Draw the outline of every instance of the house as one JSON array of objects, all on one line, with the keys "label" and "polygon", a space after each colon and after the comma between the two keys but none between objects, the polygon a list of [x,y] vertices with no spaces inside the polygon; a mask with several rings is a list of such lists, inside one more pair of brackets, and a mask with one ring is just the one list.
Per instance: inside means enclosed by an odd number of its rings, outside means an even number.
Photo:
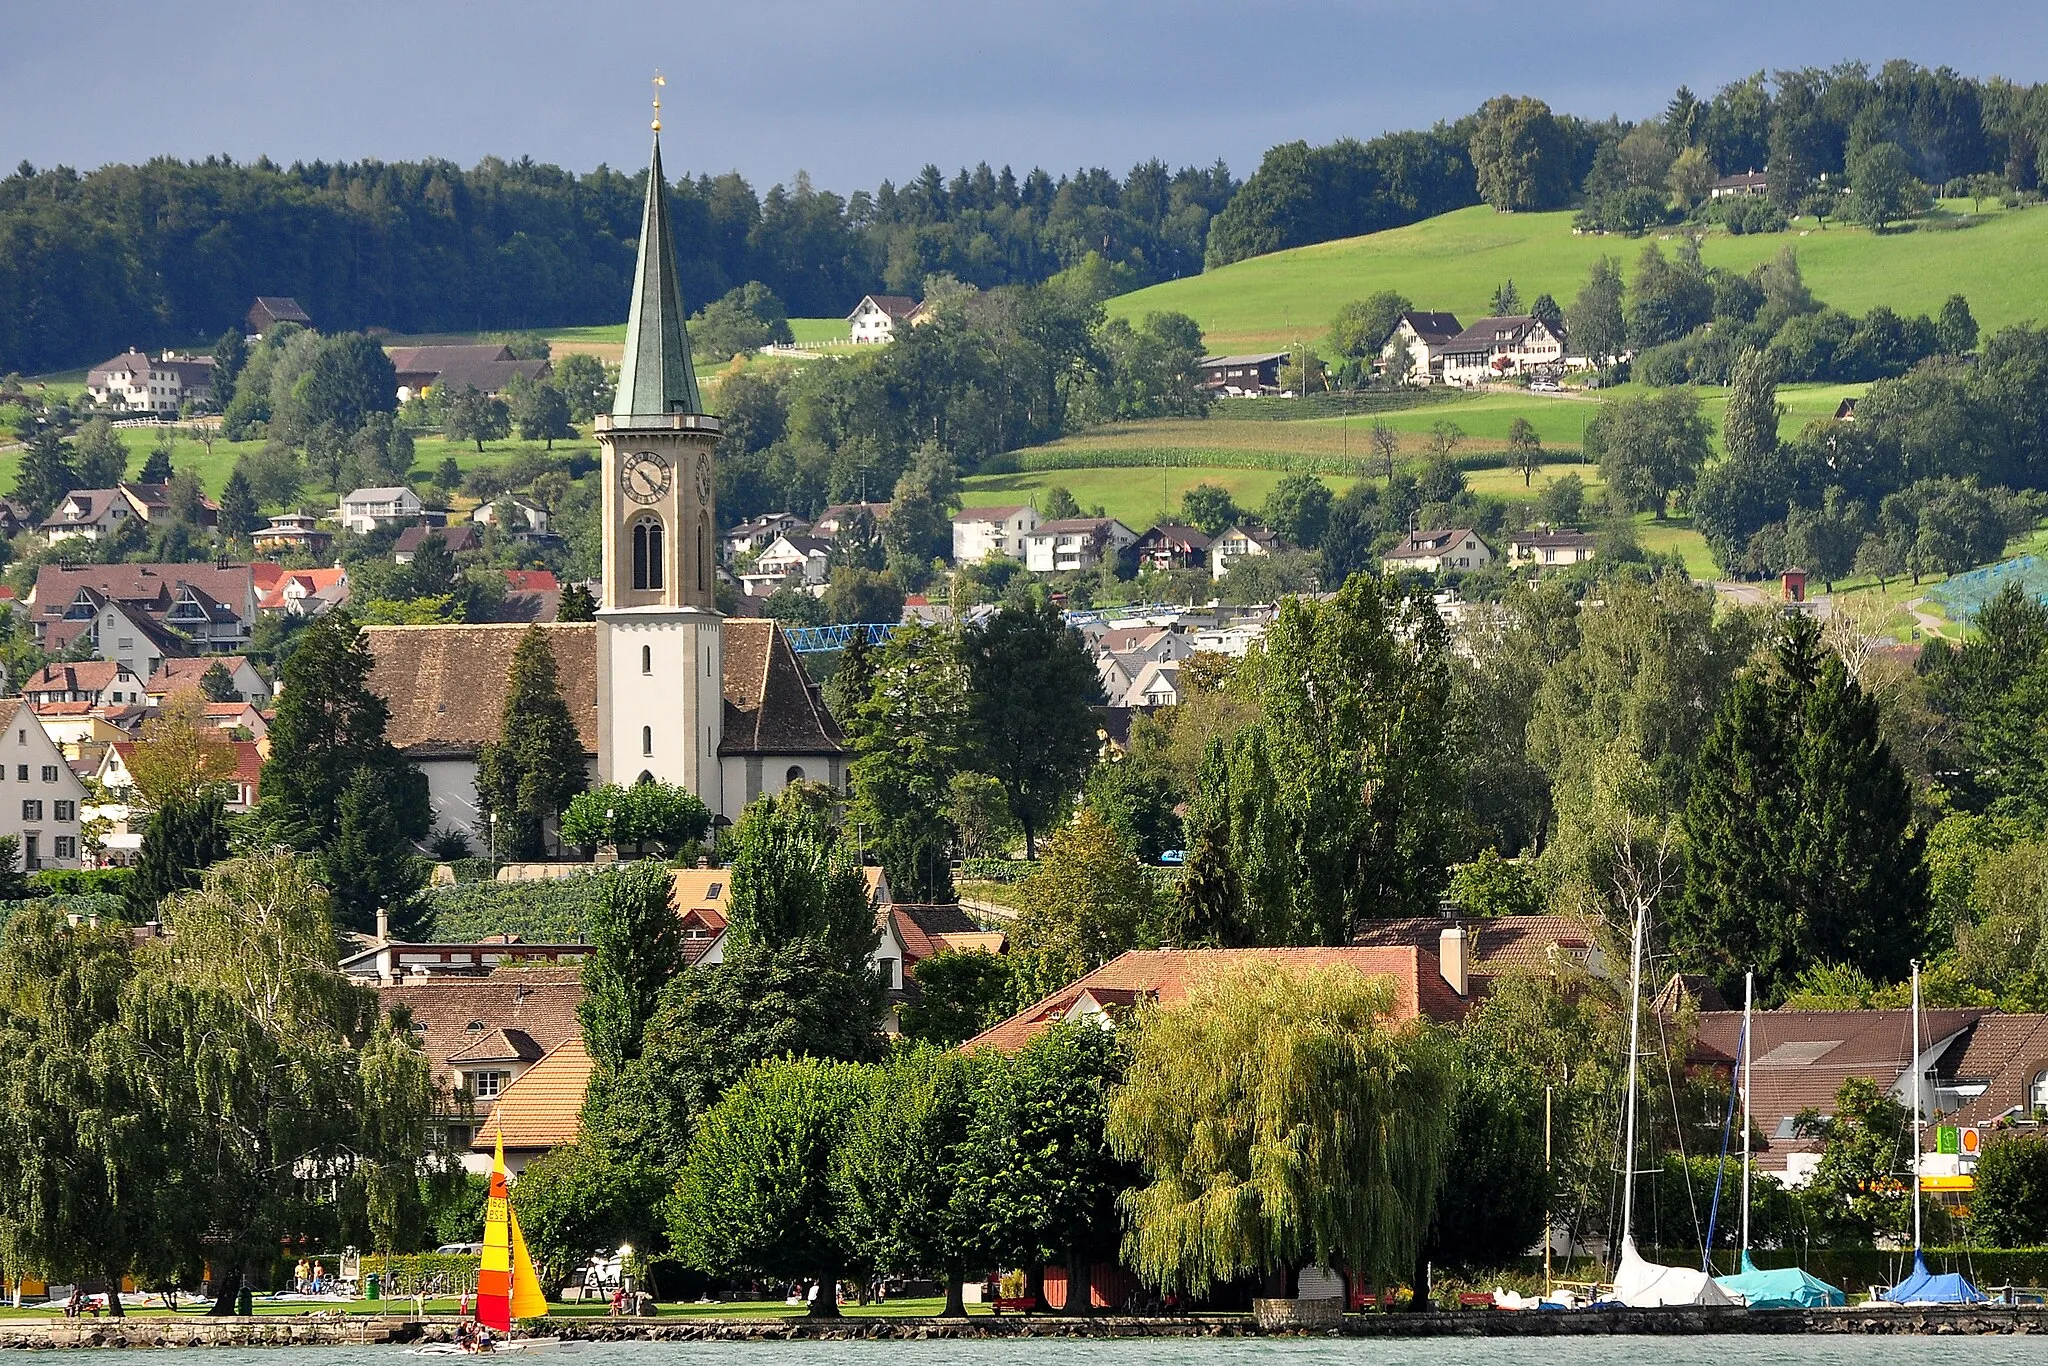
[{"label": "house", "polygon": [[1381,349],[1381,368],[1386,368],[1399,350],[1406,349],[1410,358],[1408,383],[1423,384],[1442,380],[1444,348],[1464,330],[1454,314],[1440,311],[1409,310],[1402,312],[1392,334]]},{"label": "house", "polygon": [[259,609],[265,613],[288,613],[304,616],[317,616],[334,607],[345,605],[349,598],[347,569],[337,566],[332,568],[288,571],[279,576],[274,586],[259,599]]},{"label": "house", "polygon": [[1026,538],[1040,526],[1035,506],[1028,504],[1002,505],[965,508],[952,517],[953,559],[956,565],[974,564],[996,556],[1023,561],[1026,556]]},{"label": "house", "polygon": [[1485,917],[1444,915],[1367,920],[1352,937],[1355,946],[1381,948],[1411,946],[1435,951],[1448,979],[1464,978],[1464,995],[1474,1000],[1489,993],[1496,978],[1511,974],[1571,969],[1604,978],[1611,974],[1612,964],[1602,948],[1597,927],[1570,916],[1546,915]]},{"label": "house", "polygon": [[1590,534],[1574,529],[1546,529],[1513,534],[1507,538],[1508,556],[1512,562],[1534,564],[1540,569],[1563,565],[1579,564],[1595,558],[1596,539]]},{"label": "house", "polygon": [[425,513],[424,504],[408,486],[357,488],[342,499],[336,518],[346,530],[356,534],[367,535],[382,527],[410,524],[419,520]]},{"label": "house", "polygon": [[49,654],[62,654],[82,635],[91,635],[100,658],[122,658],[141,678],[151,676],[162,658],[208,651],[230,652],[245,645],[252,631],[258,602],[253,571],[248,564],[179,564],[44,565],[39,570],[31,599],[31,623],[39,645]]},{"label": "house", "polygon": [[75,663],[51,663],[22,684],[21,695],[34,707],[63,702],[87,703],[96,708],[118,707],[144,704],[146,688],[140,675],[117,661],[92,660]]},{"label": "house", "polygon": [[1279,392],[1279,369],[1288,358],[1288,352],[1207,357],[1198,364],[1198,382],[1201,387],[1233,396],[1254,396]]},{"label": "house", "polygon": [[531,498],[517,494],[504,494],[494,501],[480,503],[471,514],[471,522],[478,527],[497,525],[500,506],[509,506],[517,516],[516,524],[506,529],[515,537],[523,539],[543,538],[550,535],[550,513]]},{"label": "house", "polygon": [[1121,704],[1130,707],[1148,708],[1177,705],[1182,700],[1177,680],[1181,665],[1178,661],[1151,660],[1146,663],[1133,681]]},{"label": "house", "polygon": [[1382,556],[1382,569],[1389,574],[1407,571],[1439,573],[1451,570],[1470,570],[1485,568],[1494,558],[1491,548],[1471,529],[1439,529],[1411,532]]},{"label": "house", "polygon": [[851,341],[856,344],[882,344],[892,340],[899,325],[909,326],[920,309],[919,302],[906,296],[886,295],[865,295],[847,317]]},{"label": "house", "polygon": [[87,371],[86,391],[98,405],[137,412],[176,415],[185,404],[204,405],[214,401],[212,357],[186,357],[167,351],[157,358],[134,348]]},{"label": "house", "polygon": [[770,544],[778,537],[787,533],[804,531],[806,525],[803,519],[786,512],[773,512],[737,524],[724,533],[720,540],[722,554],[727,563],[731,563]]},{"label": "house", "polygon": [[0,836],[15,837],[21,868],[28,870],[81,867],[80,810],[90,794],[25,698],[0,699],[0,769]]},{"label": "house", "polygon": [[260,553],[297,553],[316,558],[324,556],[331,546],[332,533],[318,528],[318,519],[310,515],[293,513],[271,517],[268,526],[253,533],[253,547]]},{"label": "house", "polygon": [[433,345],[386,348],[397,377],[397,398],[402,402],[438,389],[453,393],[473,389],[485,395],[500,395],[516,378],[535,382],[553,373],[550,360],[517,360],[508,345],[467,344],[463,345]]},{"label": "house", "polygon": [[811,535],[835,541],[843,530],[860,514],[864,514],[877,526],[887,521],[892,505],[886,502],[864,502],[860,503],[832,505],[826,508],[810,528]]},{"label": "house", "polygon": [[[402,1005],[408,1011],[414,1038],[427,1059],[444,1107],[432,1118],[442,1150],[464,1154],[464,1165],[474,1171],[489,1171],[490,1151],[472,1151],[470,1142],[512,1087],[552,1054],[582,1037],[576,1010],[582,995],[579,968],[524,966],[476,977],[407,972],[404,945],[379,945],[396,970],[377,987],[380,1008],[385,1012]],[[508,1132],[508,1160],[514,1145]]]},{"label": "house", "polygon": [[437,527],[417,524],[404,528],[394,545],[394,561],[400,564],[410,564],[417,555],[421,547],[431,539],[440,541],[452,555],[479,550],[482,544],[482,537],[474,523],[450,527]]},{"label": "house", "polygon": [[1222,625],[1200,629],[1192,634],[1191,646],[1194,653],[1206,653],[1239,660],[1246,656],[1252,646],[1262,639],[1269,622],[1262,618],[1244,618]]},{"label": "house", "polygon": [[1136,544],[1136,533],[1116,519],[1097,517],[1062,519],[1041,523],[1024,537],[1026,569],[1036,573],[1058,573],[1092,569],[1106,558],[1114,559]]},{"label": "house", "polygon": [[501,1143],[508,1174],[517,1175],[529,1162],[553,1149],[574,1142],[579,1131],[581,1110],[594,1067],[578,1034],[554,1048],[506,1085],[477,1129],[464,1166],[487,1171],[493,1155]]},{"label": "house", "polygon": [[1116,1029],[1139,1004],[1174,1005],[1186,999],[1189,986],[1209,973],[1249,966],[1285,971],[1310,971],[1341,967],[1390,981],[1394,989],[1392,1019],[1398,1024],[1422,1018],[1448,1024],[1462,1019],[1470,1003],[1464,985],[1451,982],[1435,954],[1427,947],[1367,947],[1131,950],[960,1045],[964,1053],[985,1047],[1012,1054],[1058,1022],[1088,1022]]},{"label": "house", "polygon": [[1560,332],[1530,314],[1483,318],[1442,345],[1442,376],[1444,382],[1468,387],[1514,374],[1554,371],[1563,368],[1566,342]]},{"label": "house", "polygon": [[1833,420],[1840,422],[1854,422],[1858,399],[1852,396],[1843,398],[1838,404],[1833,415]]},{"label": "house", "polygon": [[807,781],[844,789],[851,757],[840,730],[777,622],[763,619],[730,618],[723,624],[722,731],[718,749],[724,810],[737,812],[761,795],[776,795],[795,782]]},{"label": "house", "polygon": [[1715,200],[1733,197],[1761,196],[1769,193],[1768,178],[1766,172],[1751,171],[1718,177],[1710,188],[1710,197]]},{"label": "house", "polygon": [[1212,579],[1221,580],[1233,563],[1243,558],[1269,555],[1288,546],[1274,531],[1254,524],[1240,524],[1229,529],[1214,539],[1209,548],[1209,563]]},{"label": "house", "polygon": [[[52,543],[73,538],[96,541],[112,535],[131,519],[146,524],[162,521],[170,515],[170,485],[122,483],[111,489],[70,491],[38,528]],[[202,496],[198,499],[197,525],[207,527],[217,525],[218,505]]]},{"label": "house", "polygon": [[237,695],[244,700],[260,708],[268,704],[273,694],[269,684],[244,655],[186,657],[164,660],[147,681],[146,694],[151,705],[159,705],[174,692],[200,689],[202,679],[217,665],[226,671]]},{"label": "house", "polygon": [[1163,523],[1151,527],[1140,536],[1137,542],[1139,564],[1163,571],[1207,567],[1212,538],[1198,528],[1178,523]]},{"label": "house", "polygon": [[245,316],[245,330],[252,339],[259,339],[266,334],[278,323],[290,323],[309,328],[313,325],[311,318],[294,298],[281,296],[257,296]]},{"label": "house", "polygon": [[801,586],[823,585],[829,576],[830,542],[819,537],[786,532],[760,553],[756,560],[754,569],[739,576],[742,587],[749,596],[766,596],[794,577]]}]

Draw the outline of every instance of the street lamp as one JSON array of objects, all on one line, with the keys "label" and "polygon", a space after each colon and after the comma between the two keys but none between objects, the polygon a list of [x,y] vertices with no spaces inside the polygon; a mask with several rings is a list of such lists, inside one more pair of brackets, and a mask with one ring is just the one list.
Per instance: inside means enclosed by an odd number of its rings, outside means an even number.
[{"label": "street lamp", "polygon": [[497,834],[499,819],[499,813],[494,810],[489,813],[490,839],[490,857],[492,876],[494,882],[497,870]]}]

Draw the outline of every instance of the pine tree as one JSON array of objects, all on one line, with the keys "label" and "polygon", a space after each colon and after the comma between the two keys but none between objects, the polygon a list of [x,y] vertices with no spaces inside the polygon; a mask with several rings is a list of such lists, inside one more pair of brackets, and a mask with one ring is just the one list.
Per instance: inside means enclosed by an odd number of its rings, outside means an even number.
[{"label": "pine tree", "polygon": [[605,874],[594,905],[589,928],[591,949],[583,969],[583,994],[577,1009],[584,1042],[600,1076],[614,1076],[639,1057],[663,987],[687,968],[682,923],[672,905],[672,877],[659,861],[645,861],[616,868]]},{"label": "pine tree", "polygon": [[545,821],[558,816],[572,797],[588,785],[584,748],[561,691],[556,660],[545,629],[535,625],[526,632],[514,654],[498,742],[485,747],[479,756],[476,782],[480,817],[486,821],[497,816],[499,849],[514,860],[535,859],[545,854]]},{"label": "pine tree", "polygon": [[76,462],[81,483],[90,488],[111,488],[125,477],[129,453],[107,419],[98,418],[87,424],[79,438],[76,451]]},{"label": "pine tree", "polygon": [[27,506],[33,518],[39,520],[47,515],[68,492],[78,486],[78,477],[72,462],[72,448],[52,429],[44,428],[29,438],[18,470],[13,497]]},{"label": "pine tree", "polygon": [[836,668],[824,689],[828,710],[850,741],[854,737],[860,708],[871,697],[876,673],[874,647],[870,644],[865,629],[853,630]]},{"label": "pine tree", "polygon": [[218,522],[222,533],[231,538],[241,538],[252,534],[261,524],[257,501],[249,481],[241,469],[237,468],[230,475],[223,488],[219,506]]},{"label": "pine tree", "polygon": [[174,475],[171,459],[171,448],[166,444],[158,444],[151,452],[138,478],[138,483],[145,485],[169,485]]},{"label": "pine tree", "polygon": [[595,620],[596,604],[589,590],[581,583],[573,583],[564,588],[558,605],[557,620],[563,622],[589,622]]},{"label": "pine tree", "polygon": [[139,918],[153,918],[164,897],[199,886],[204,870],[227,856],[228,842],[224,802],[218,791],[176,796],[162,803],[149,817],[140,851],[127,888],[128,899]]},{"label": "pine tree", "polygon": [[428,911],[422,895],[426,885],[426,862],[403,836],[380,774],[374,768],[358,767],[341,797],[336,836],[327,846],[321,862],[324,878],[331,892],[337,928],[367,933],[375,929],[380,908],[387,914],[394,938],[415,940],[427,926]]},{"label": "pine tree", "polygon": [[232,676],[221,662],[215,662],[204,671],[199,682],[200,692],[211,702],[228,702],[245,700],[236,688]]}]

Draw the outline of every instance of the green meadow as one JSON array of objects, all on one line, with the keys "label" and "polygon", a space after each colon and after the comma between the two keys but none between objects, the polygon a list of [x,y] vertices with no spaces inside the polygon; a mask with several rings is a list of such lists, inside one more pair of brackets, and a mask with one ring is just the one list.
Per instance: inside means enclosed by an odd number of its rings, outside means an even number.
[{"label": "green meadow", "polygon": [[[1511,277],[1525,302],[1546,291],[1567,307],[1597,256],[1615,256],[1631,279],[1646,242],[1661,240],[1667,253],[1676,247],[1673,230],[1636,239],[1622,236],[1572,233],[1570,212],[1503,214],[1481,205],[1379,233],[1283,251],[1120,296],[1106,305],[1111,314],[1136,318],[1160,310],[1184,312],[1200,322],[1212,353],[1316,342],[1341,305],[1382,290],[1397,290],[1421,308],[1453,311],[1465,323],[1486,315],[1493,289]],[[1986,330],[2048,316],[2048,210],[1989,211],[1975,227],[1938,231],[1971,209],[1967,201],[1947,201],[1915,230],[1880,234],[1831,222],[1823,229],[1804,219],[1790,232],[1737,237],[1716,230],[1705,238],[1701,252],[1707,264],[1744,272],[1789,246],[1797,252],[1805,279],[1821,300],[1856,314],[1882,303],[1902,313],[1935,313],[1950,293],[1963,293]]]}]

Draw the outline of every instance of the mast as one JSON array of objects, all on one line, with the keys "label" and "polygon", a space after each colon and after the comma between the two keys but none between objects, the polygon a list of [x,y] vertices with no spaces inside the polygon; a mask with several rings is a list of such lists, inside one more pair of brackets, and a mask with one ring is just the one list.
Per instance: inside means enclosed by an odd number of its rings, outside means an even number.
[{"label": "mast", "polygon": [[1751,1197],[1751,1079],[1753,988],[1753,971],[1745,973],[1745,998],[1740,1065],[1740,1081],[1742,1108],[1743,1138],[1741,1241],[1741,1269],[1746,1269],[1750,1243]]},{"label": "mast", "polygon": [[1920,992],[1919,985],[1920,963],[1916,958],[1912,963],[1911,1003],[1912,1017],[1913,1156],[1911,1173],[1914,1225],[1914,1247],[1917,1255],[1922,1247],[1922,1212],[1920,1179],[1922,1127],[1920,1055]]},{"label": "mast", "polygon": [[1647,906],[1640,906],[1637,912],[1632,937],[1630,1042],[1627,1081],[1627,1109],[1625,1129],[1624,1172],[1623,1239],[1625,1248],[1633,1247],[1632,1222],[1635,1172],[1633,1166],[1636,1143],[1638,1064],[1639,1048],[1641,969],[1644,928]]}]

